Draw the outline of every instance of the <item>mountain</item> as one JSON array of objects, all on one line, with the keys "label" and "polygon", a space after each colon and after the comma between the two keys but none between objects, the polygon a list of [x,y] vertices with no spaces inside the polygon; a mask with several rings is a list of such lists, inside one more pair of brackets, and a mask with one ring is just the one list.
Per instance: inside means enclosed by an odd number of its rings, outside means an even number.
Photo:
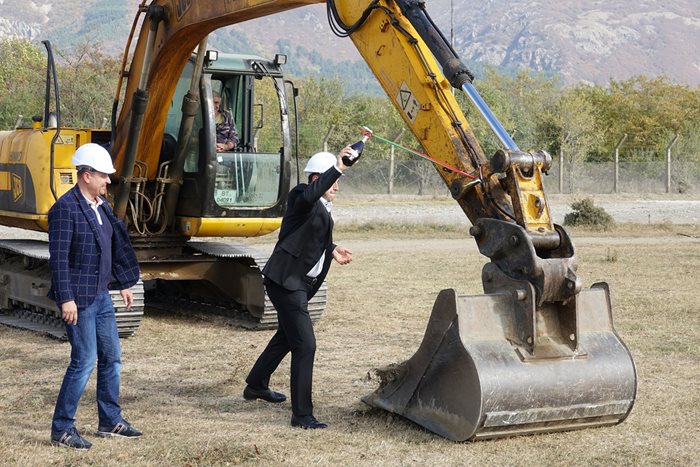
[{"label": "mountain", "polygon": [[[483,64],[491,64],[505,70],[527,69],[560,76],[569,84],[582,82],[605,84],[611,79],[623,80],[636,75],[665,76],[675,83],[700,86],[700,5],[697,0],[625,0],[613,1],[591,0],[485,0],[477,2],[469,0],[428,0],[426,9],[447,38],[454,34],[454,48],[464,61],[477,69]],[[227,51],[253,52],[269,55],[282,51],[290,55],[290,65],[295,74],[346,75],[353,72],[353,79],[361,80],[358,68],[368,74],[350,40],[335,37],[328,26],[324,4],[305,7],[227,27],[212,34],[209,45]],[[141,0],[106,1],[102,0],[0,0],[0,36],[15,36],[38,40],[49,38],[57,49],[69,47],[79,42],[99,42],[107,52],[121,54],[134,15]]]},{"label": "mountain", "polygon": [[[484,2],[458,2],[460,11],[455,11],[455,48],[462,57],[472,61],[490,63],[501,67],[530,69],[562,75],[567,83],[588,82],[603,84],[612,79],[623,80],[636,75],[658,76],[663,74],[675,82],[695,86],[700,85],[700,4],[697,0],[645,0],[603,1],[597,0],[531,1],[492,0]],[[449,25],[449,0],[433,2],[446,4],[431,14],[439,25]]]}]

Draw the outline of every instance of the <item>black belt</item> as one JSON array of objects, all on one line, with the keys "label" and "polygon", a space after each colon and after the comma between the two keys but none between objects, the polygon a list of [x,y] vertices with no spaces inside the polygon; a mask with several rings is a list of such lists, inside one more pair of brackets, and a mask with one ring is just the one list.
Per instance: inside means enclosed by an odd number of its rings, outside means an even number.
[{"label": "black belt", "polygon": [[305,283],[313,287],[316,283],[318,280],[318,278],[316,277],[304,276],[303,281]]}]

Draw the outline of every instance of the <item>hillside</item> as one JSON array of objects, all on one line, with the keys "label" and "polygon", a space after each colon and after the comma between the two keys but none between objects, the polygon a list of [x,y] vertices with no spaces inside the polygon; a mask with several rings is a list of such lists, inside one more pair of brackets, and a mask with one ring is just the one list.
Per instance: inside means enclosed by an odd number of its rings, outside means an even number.
[{"label": "hillside", "polygon": [[[548,0],[490,0],[478,3],[464,0],[432,0],[427,3],[428,12],[448,38],[453,25],[455,48],[464,61],[479,68],[479,64],[491,64],[506,70],[525,68],[561,76],[568,83],[589,82],[603,85],[611,79],[622,80],[641,73],[650,76],[665,75],[674,82],[695,86],[700,85],[700,16],[697,0],[659,0],[604,2],[597,0],[564,1]],[[289,54],[291,71],[295,74],[317,73],[325,75],[355,73],[358,83],[367,72],[365,65],[353,66],[359,57],[350,40],[333,36],[327,23],[325,5],[314,5],[224,28],[213,35],[209,45],[224,50],[270,54],[281,51]],[[49,37],[59,50],[81,42],[99,42],[109,53],[120,54],[139,0],[112,2],[92,0],[32,0],[0,0],[0,36],[19,36],[38,41]]]}]

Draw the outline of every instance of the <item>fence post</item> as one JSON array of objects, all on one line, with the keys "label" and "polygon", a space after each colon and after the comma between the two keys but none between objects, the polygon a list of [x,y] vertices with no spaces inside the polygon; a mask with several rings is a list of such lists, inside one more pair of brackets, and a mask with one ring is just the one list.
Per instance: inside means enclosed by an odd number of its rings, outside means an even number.
[{"label": "fence post", "polygon": [[615,147],[614,154],[614,193],[619,193],[619,150],[622,145],[627,138],[627,134],[625,132]]},{"label": "fence post", "polygon": [[559,193],[563,195],[564,168],[564,153],[563,148],[560,148],[559,170]]},{"label": "fence post", "polygon": [[[390,151],[390,159],[388,181],[388,194],[391,195],[393,194],[394,177],[395,165],[395,147],[391,144]],[[406,129],[402,128],[401,129],[398,134],[394,138],[393,140],[396,144],[402,136],[405,130]]]},{"label": "fence post", "polygon": [[677,133],[672,140],[668,145],[666,149],[666,166],[667,164],[666,171],[666,193],[671,193],[671,149],[675,144],[679,138],[679,134]]},{"label": "fence post", "polygon": [[324,152],[328,152],[328,141],[332,134],[335,128],[335,124],[332,124],[323,140],[323,150]]}]

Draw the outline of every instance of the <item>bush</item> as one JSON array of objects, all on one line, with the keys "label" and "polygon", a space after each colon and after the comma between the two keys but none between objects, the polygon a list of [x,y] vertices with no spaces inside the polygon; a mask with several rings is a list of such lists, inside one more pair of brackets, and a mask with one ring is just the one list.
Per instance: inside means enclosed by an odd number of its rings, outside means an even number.
[{"label": "bush", "polygon": [[574,226],[593,227],[607,230],[614,226],[614,219],[601,207],[596,207],[590,197],[582,200],[576,201],[571,204],[573,211],[565,215],[564,222],[564,226]]}]

